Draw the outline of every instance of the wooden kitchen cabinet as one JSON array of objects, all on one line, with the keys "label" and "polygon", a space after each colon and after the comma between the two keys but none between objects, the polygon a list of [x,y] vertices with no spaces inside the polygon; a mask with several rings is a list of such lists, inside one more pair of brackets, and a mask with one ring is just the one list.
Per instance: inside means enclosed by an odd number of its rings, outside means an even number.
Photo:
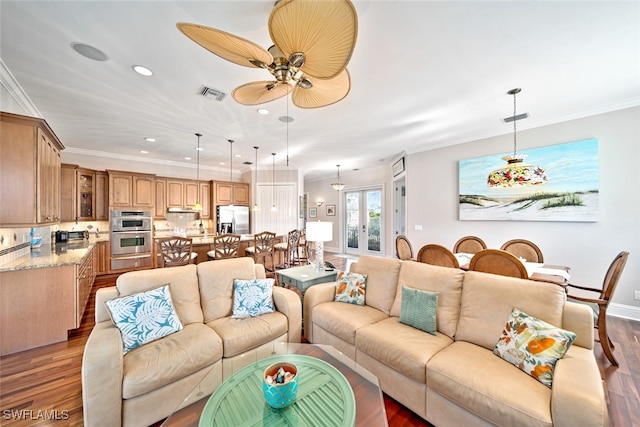
[{"label": "wooden kitchen cabinet", "polygon": [[[166,197],[165,195],[166,204],[165,208],[191,209],[199,201],[203,207],[200,213],[200,218],[206,219],[210,218],[210,213],[211,187],[210,182],[200,182],[198,187],[198,181],[188,180],[183,180],[172,178],[161,178],[165,181],[166,191]],[[160,188],[156,188],[156,215],[160,215],[157,199],[158,193],[162,191]],[[162,213],[162,219],[166,215]],[[198,191],[200,192],[199,198]]]},{"label": "wooden kitchen cabinet", "polygon": [[0,111],[2,134],[0,141],[0,226],[29,226],[59,223],[61,215],[60,209],[61,167],[60,152],[64,147],[44,120]]},{"label": "wooden kitchen cabinet", "polygon": [[200,219],[211,219],[211,182],[200,182],[200,202],[202,206],[202,209],[200,213]]},{"label": "wooden kitchen cabinet", "polygon": [[108,198],[108,176],[106,172],[80,168],[76,165],[67,164],[63,164],[61,168],[61,205],[60,209],[61,213],[61,221],[96,220],[101,220],[105,221],[109,219]]},{"label": "wooden kitchen cabinet", "polygon": [[96,247],[93,247],[83,260],[80,265],[76,265],[76,286],[77,304],[75,312],[76,318],[76,323],[75,328],[80,327],[81,322],[91,291],[97,272],[97,252]]},{"label": "wooden kitchen cabinet", "polygon": [[155,189],[154,185],[155,179],[155,175],[133,173],[129,172],[108,170],[109,180],[109,205],[113,207],[133,207],[154,209],[154,199]]},{"label": "wooden kitchen cabinet", "polygon": [[237,183],[214,181],[214,198],[216,205],[230,205],[228,204],[249,206],[249,184],[245,183]]},{"label": "wooden kitchen cabinet", "polygon": [[107,173],[102,171],[96,171],[95,176],[95,202],[94,213],[95,220],[109,221],[109,181]]},{"label": "wooden kitchen cabinet", "polygon": [[67,222],[76,221],[76,170],[78,169],[78,165],[68,164],[61,164],[61,209],[60,207],[61,214],[61,221]]},{"label": "wooden kitchen cabinet", "polygon": [[95,171],[86,169],[76,169],[76,187],[77,191],[76,196],[76,220],[91,220],[95,219],[95,198],[96,194],[95,187]]},{"label": "wooden kitchen cabinet", "polygon": [[103,241],[96,244],[97,259],[96,264],[96,275],[105,275],[111,272],[110,268],[111,260],[111,250],[109,241]]},{"label": "wooden kitchen cabinet", "polygon": [[167,201],[167,188],[166,190],[167,181],[164,179],[159,179],[157,177],[154,184],[155,188],[155,200],[154,211],[153,216],[155,220],[161,220],[166,219]]}]

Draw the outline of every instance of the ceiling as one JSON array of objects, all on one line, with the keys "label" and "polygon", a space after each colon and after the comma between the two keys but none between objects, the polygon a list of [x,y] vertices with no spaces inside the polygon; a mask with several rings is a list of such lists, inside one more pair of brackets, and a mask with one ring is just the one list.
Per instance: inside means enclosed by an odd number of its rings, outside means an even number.
[{"label": "ceiling", "polygon": [[[393,1],[355,0],[359,26],[356,47],[348,67],[353,88],[344,100],[325,108],[305,110],[295,107],[287,97],[262,105],[270,110],[270,115],[257,115],[257,107],[241,106],[229,95],[236,86],[253,81],[271,79],[266,70],[245,68],[226,61],[206,51],[179,32],[175,23],[185,21],[222,29],[268,48],[271,44],[266,23],[274,0],[244,1],[0,1],[1,59],[28,97],[65,145],[68,152],[195,164],[196,131],[202,133],[200,165],[216,167],[229,160],[229,139],[234,140],[234,168],[248,168],[241,163],[255,160],[254,146],[259,146],[259,167],[270,167],[275,151],[277,168],[285,167],[288,147],[289,167],[301,170],[307,179],[335,176],[336,163],[345,171],[393,162],[402,152],[411,153],[511,133],[513,128],[499,119],[513,115],[513,99],[505,92],[519,86],[518,113],[528,112],[530,117],[517,123],[520,130],[628,107],[640,105],[640,1]],[[101,62],[82,57],[70,47],[73,42],[86,43],[104,52],[109,60]],[[228,94],[221,103],[199,95],[205,85]],[[142,77],[131,70],[136,63],[151,68],[153,77]],[[287,126],[278,118],[287,115],[295,119]],[[156,143],[145,142],[144,137],[155,137]]]}]

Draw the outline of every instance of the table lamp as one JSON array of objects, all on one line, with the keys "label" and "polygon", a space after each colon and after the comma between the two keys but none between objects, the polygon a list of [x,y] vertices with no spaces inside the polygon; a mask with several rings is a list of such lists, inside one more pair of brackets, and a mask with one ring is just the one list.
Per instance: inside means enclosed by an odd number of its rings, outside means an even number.
[{"label": "table lamp", "polygon": [[319,221],[315,222],[307,222],[306,227],[306,241],[315,242],[316,259],[315,266],[316,271],[320,271],[324,269],[323,244],[324,242],[333,240],[332,236],[333,232],[332,228],[333,224],[332,222],[324,222]]}]

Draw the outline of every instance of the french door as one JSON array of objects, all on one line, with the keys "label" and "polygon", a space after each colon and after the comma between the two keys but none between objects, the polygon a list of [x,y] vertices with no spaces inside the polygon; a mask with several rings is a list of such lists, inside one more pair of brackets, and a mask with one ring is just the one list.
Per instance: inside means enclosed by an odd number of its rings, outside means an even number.
[{"label": "french door", "polygon": [[346,254],[361,255],[382,255],[383,251],[383,225],[382,188],[373,188],[362,190],[345,192],[345,225],[344,246]]}]

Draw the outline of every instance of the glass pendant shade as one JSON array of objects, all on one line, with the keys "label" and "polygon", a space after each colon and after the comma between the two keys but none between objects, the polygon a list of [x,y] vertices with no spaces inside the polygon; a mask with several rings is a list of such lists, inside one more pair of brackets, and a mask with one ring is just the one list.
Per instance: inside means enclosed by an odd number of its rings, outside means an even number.
[{"label": "glass pendant shade", "polygon": [[340,176],[339,169],[340,165],[337,165],[337,178],[336,182],[332,183],[331,186],[334,190],[339,191],[343,190],[346,186],[346,184],[340,182]]},{"label": "glass pendant shade", "polygon": [[522,162],[528,156],[517,153],[516,126],[516,94],[520,92],[521,88],[516,88],[507,92],[508,95],[513,95],[513,115],[512,119],[514,128],[513,131],[513,155],[505,156],[501,158],[507,162],[507,165],[490,172],[487,178],[487,185],[491,188],[503,188],[529,186],[543,184],[547,182],[547,178],[544,168]]}]

